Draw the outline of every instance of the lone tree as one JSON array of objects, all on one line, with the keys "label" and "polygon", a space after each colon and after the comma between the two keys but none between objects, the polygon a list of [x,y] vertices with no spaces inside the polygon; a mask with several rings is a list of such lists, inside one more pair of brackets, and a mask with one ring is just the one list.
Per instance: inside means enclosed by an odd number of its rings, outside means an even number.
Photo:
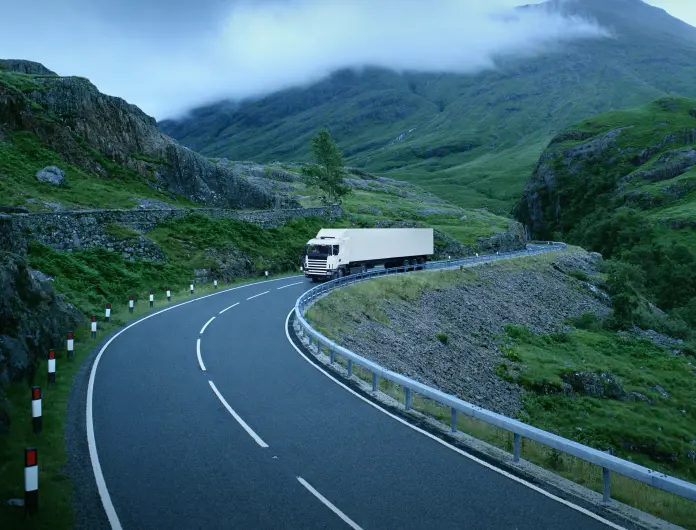
[{"label": "lone tree", "polygon": [[308,185],[318,188],[324,192],[324,200],[331,204],[340,203],[342,197],[350,192],[350,188],[344,184],[345,171],[343,157],[337,144],[333,140],[328,130],[321,130],[311,141],[311,151],[315,163],[303,167],[301,171]]}]

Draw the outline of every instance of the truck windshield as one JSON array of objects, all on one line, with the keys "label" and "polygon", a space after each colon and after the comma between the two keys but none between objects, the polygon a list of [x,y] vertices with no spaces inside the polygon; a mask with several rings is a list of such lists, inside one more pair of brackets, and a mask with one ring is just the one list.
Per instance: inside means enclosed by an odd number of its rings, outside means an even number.
[{"label": "truck windshield", "polygon": [[327,256],[331,255],[331,245],[315,245],[309,244],[311,245],[307,245],[307,255],[310,256],[314,255],[323,256]]}]

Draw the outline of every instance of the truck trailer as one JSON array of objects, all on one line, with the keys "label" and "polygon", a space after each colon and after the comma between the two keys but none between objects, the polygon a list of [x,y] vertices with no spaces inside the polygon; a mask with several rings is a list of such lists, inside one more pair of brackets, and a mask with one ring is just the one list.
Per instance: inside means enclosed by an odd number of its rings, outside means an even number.
[{"label": "truck trailer", "polygon": [[381,265],[387,268],[403,266],[423,266],[434,252],[434,243],[433,228],[387,228],[385,229],[321,229],[315,238],[307,242],[303,267],[305,276],[315,281],[334,279],[358,272],[363,272]]}]

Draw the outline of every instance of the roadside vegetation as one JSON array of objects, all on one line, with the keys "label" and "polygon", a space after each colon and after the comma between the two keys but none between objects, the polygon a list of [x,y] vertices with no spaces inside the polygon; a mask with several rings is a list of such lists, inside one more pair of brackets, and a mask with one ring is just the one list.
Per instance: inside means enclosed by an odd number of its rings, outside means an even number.
[{"label": "roadside vegetation", "polygon": [[[603,319],[592,313],[580,314],[561,322],[553,332],[540,333],[512,321],[498,330],[493,347],[500,359],[494,370],[498,377],[521,387],[522,407],[515,417],[531,425],[685,480],[696,482],[696,357],[688,333],[685,340],[625,327],[622,318],[611,312]],[[429,317],[420,310],[424,295],[442,296],[458,286],[486,284],[478,269],[471,269],[430,272],[381,278],[345,287],[317,301],[307,312],[308,321],[326,336],[342,344],[342,336],[361,337],[362,350],[356,352],[374,360],[379,344],[372,344],[374,326],[387,327],[398,332]],[[612,474],[612,497],[689,529],[696,528],[696,504],[624,477]],[[602,492],[601,469],[528,440],[522,443],[522,457],[596,491]],[[614,298],[622,293],[616,290],[616,264],[609,263],[599,270],[564,270],[570,287],[593,297],[587,285]],[[423,361],[413,361],[458,374],[461,367],[440,364],[447,359],[457,359],[457,354],[445,356],[448,349],[457,348],[449,330],[435,331],[432,337],[421,336]],[[553,270],[559,255],[576,253],[577,249],[570,246],[569,251],[485,265],[501,276],[511,272]],[[511,453],[513,435],[460,414],[457,427],[462,431]],[[450,410],[421,396],[413,396],[413,408],[448,425],[451,420]],[[656,328],[668,331],[678,324],[666,314],[652,313],[642,297],[646,319]],[[473,304],[471,311],[481,311],[480,290],[470,299],[461,288],[457,297],[463,307]],[[404,404],[403,388],[381,380],[379,389]],[[355,367],[355,375],[371,384],[371,374]],[[473,342],[484,329],[462,330]],[[530,298],[526,310],[533,313],[539,310]],[[410,369],[420,373],[415,364],[409,364]],[[435,340],[440,347],[429,346]]]}]

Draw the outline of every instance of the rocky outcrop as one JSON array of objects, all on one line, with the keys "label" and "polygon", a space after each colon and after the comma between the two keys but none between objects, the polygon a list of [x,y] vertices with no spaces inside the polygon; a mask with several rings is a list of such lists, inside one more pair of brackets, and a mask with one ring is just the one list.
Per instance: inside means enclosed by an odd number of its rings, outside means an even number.
[{"label": "rocky outcrop", "polygon": [[73,329],[83,319],[78,310],[63,301],[55,292],[50,282],[42,279],[40,274],[29,269],[25,261],[18,255],[0,251],[0,388],[10,381],[31,380],[38,360],[42,356],[47,355],[49,349],[55,348],[57,353],[67,330]]},{"label": "rocky outcrop", "polygon": [[[552,140],[540,158],[532,175],[525,186],[523,195],[514,210],[515,218],[525,225],[531,238],[553,238],[555,232],[564,233],[576,227],[580,219],[594,210],[599,195],[603,196],[605,208],[618,208],[624,203],[644,209],[657,207],[680,199],[694,189],[694,184],[687,180],[670,182],[696,166],[696,152],[692,146],[696,141],[696,128],[683,127],[684,115],[676,116],[673,122],[653,123],[640,122],[641,114],[631,114],[630,118],[636,120],[636,124],[597,132],[571,130],[562,133]],[[652,104],[650,111],[682,113],[689,112],[668,97]],[[597,118],[581,126],[595,129],[598,123],[614,123],[628,120],[610,116]],[[665,181],[661,192],[653,188],[641,189],[652,183]],[[672,127],[672,131],[662,132],[663,127]],[[654,128],[651,134],[645,132],[648,126]],[[606,202],[612,201],[611,207]]]},{"label": "rocky outcrop", "polygon": [[[206,205],[233,208],[266,208],[299,207],[298,203],[287,195],[278,194],[253,184],[243,178],[231,168],[215,163],[179,144],[158,130],[155,119],[147,115],[137,107],[120,98],[104,95],[86,79],[75,77],[43,77],[37,76],[30,87],[22,91],[0,84],[0,122],[4,131],[20,130],[31,131],[68,161],[103,178],[112,178],[112,165],[117,164],[139,173],[155,188],[176,195],[182,195]],[[16,66],[14,60],[5,62],[22,70],[39,70],[22,64]]]},{"label": "rocky outcrop", "polygon": [[[555,192],[557,185],[557,166],[563,166],[569,174],[579,174],[582,168],[584,160],[600,156],[615,145],[618,136],[625,130],[632,127],[625,127],[612,130],[598,137],[577,132],[565,133],[554,139],[539,160],[532,176],[525,186],[522,198],[515,207],[515,217],[530,229],[531,237],[550,238],[549,227],[559,218],[562,208],[561,198]],[[592,138],[585,142],[565,148],[552,149],[551,146],[567,140],[583,139]]]},{"label": "rocky outcrop", "polygon": [[57,74],[47,68],[43,65],[37,62],[25,60],[0,59],[0,70],[5,70],[7,71],[25,74],[48,75],[56,76]]}]

